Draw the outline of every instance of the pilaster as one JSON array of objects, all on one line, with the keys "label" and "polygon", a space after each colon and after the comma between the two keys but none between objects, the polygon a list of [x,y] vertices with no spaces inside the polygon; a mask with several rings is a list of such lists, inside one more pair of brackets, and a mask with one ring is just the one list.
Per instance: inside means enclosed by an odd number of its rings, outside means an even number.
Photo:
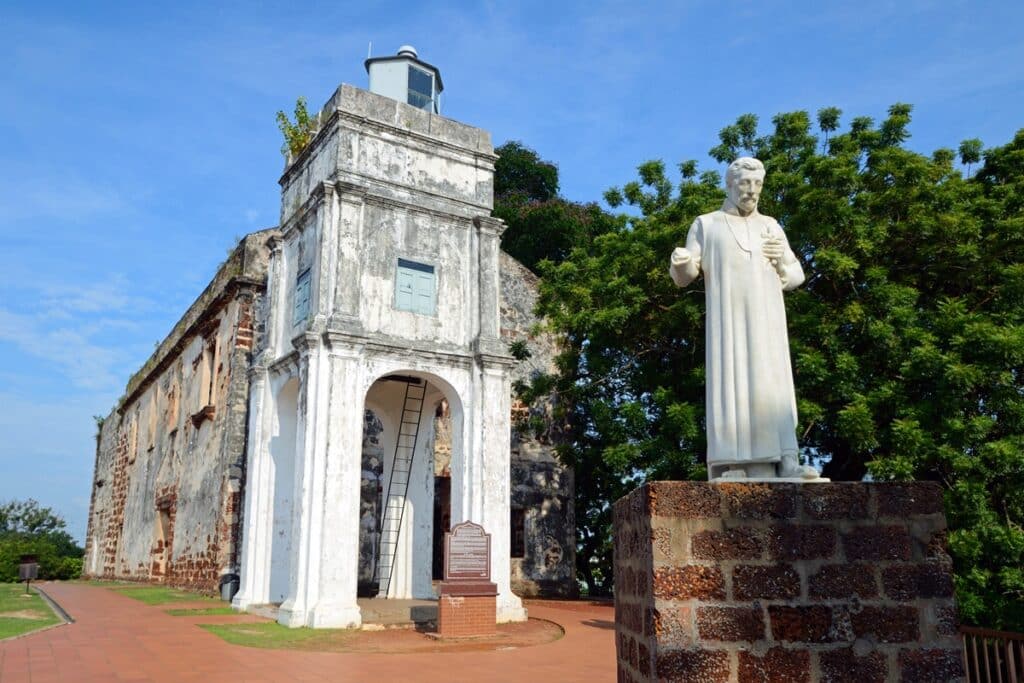
[{"label": "pilaster", "polygon": [[328,409],[325,416],[327,428],[324,495],[321,501],[323,522],[320,543],[328,551],[320,554],[320,581],[319,600],[312,609],[311,625],[315,627],[358,627],[361,623],[360,609],[356,603],[359,554],[359,501],[364,390],[360,365],[362,347],[328,333],[325,376],[329,377]]},{"label": "pilaster", "polygon": [[289,596],[281,606],[278,619],[279,623],[292,627],[311,625],[313,615],[311,611],[319,598],[323,529],[323,510],[325,467],[325,425],[318,419],[322,406],[326,406],[327,382],[323,381],[323,349],[318,335],[307,333],[294,338],[293,344],[299,353],[299,409],[298,413],[292,536],[294,549],[291,564],[291,585]]},{"label": "pilaster", "polygon": [[498,219],[478,215],[473,222],[476,230],[477,258],[478,334],[476,341],[476,350],[484,353],[501,354],[504,350],[500,340],[500,309],[499,300],[500,294],[499,251],[500,237],[505,228],[504,223]]},{"label": "pilaster", "polygon": [[246,479],[241,560],[239,569],[240,579],[239,591],[232,600],[232,608],[245,611],[250,605],[266,603],[269,596],[269,565],[271,541],[271,527],[273,515],[273,496],[271,476],[268,471],[270,458],[267,447],[266,438],[268,433],[267,422],[269,385],[266,365],[255,365],[249,370],[250,388],[250,410],[248,430],[249,438],[246,457]]}]

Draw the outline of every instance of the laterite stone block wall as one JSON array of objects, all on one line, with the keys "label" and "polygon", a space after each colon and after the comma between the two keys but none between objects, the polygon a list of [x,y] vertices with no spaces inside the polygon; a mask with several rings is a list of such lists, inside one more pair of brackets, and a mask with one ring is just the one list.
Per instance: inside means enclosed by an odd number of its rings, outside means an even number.
[{"label": "laterite stone block wall", "polygon": [[493,635],[496,631],[496,599],[495,595],[485,596],[459,596],[442,594],[439,599],[438,634],[444,637],[467,637]]},{"label": "laterite stone block wall", "polygon": [[854,681],[858,683],[958,681],[964,676],[953,594],[952,565],[946,550],[941,488],[931,482],[807,484],[652,482],[616,502],[614,510],[616,641],[619,683],[638,681],[767,682]]}]

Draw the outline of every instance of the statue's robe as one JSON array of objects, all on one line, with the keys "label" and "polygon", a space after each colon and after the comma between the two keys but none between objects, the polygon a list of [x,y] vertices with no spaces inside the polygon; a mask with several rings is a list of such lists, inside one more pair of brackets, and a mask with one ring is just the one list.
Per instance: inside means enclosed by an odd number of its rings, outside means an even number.
[{"label": "statue's robe", "polygon": [[[689,231],[685,245],[692,257],[688,263],[671,265],[670,274],[679,287],[687,285],[703,271],[706,296],[706,389],[707,457],[709,471],[714,479],[730,465],[779,462],[783,455],[799,452],[795,433],[797,415],[782,291],[794,289],[804,281],[804,273],[777,221],[754,212],[744,219],[728,201],[723,209],[696,218]],[[761,244],[769,235],[780,239],[785,251],[777,269],[761,252]]]}]

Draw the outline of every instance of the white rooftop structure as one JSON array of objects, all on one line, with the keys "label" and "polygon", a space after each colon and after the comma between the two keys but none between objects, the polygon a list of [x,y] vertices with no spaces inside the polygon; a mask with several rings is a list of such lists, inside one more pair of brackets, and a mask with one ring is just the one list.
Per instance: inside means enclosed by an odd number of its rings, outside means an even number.
[{"label": "white rooftop structure", "polygon": [[443,87],[440,71],[434,66],[419,59],[416,49],[410,45],[402,45],[394,56],[368,58],[364,63],[369,75],[369,90],[373,92],[436,114],[440,114],[440,97]]}]

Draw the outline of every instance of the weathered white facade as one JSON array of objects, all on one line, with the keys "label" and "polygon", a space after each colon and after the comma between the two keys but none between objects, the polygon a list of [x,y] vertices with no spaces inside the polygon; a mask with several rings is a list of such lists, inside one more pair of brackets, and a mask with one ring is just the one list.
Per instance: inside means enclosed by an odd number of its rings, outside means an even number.
[{"label": "weathered white facade", "polygon": [[[245,509],[239,592],[232,603],[239,608],[281,601],[279,622],[291,626],[344,627],[361,623],[356,587],[359,573],[361,459],[367,410],[382,424],[383,481],[391,480],[389,452],[404,419],[418,424],[390,581],[386,583],[386,597],[432,597],[431,572],[434,502],[432,437],[436,407],[445,400],[451,424],[450,522],[473,520],[491,533],[491,572],[498,589],[498,621],[524,620],[526,611],[510,587],[510,358],[500,336],[499,240],[503,225],[491,217],[494,155],[489,133],[344,84],[323,108],[320,131],[282,176],[281,237],[272,244],[266,293],[266,329],[251,370]],[[416,380],[426,389],[418,415],[411,415],[399,393]],[[405,287],[422,302],[407,311]],[[408,271],[423,277],[413,286],[402,279]]]}]

